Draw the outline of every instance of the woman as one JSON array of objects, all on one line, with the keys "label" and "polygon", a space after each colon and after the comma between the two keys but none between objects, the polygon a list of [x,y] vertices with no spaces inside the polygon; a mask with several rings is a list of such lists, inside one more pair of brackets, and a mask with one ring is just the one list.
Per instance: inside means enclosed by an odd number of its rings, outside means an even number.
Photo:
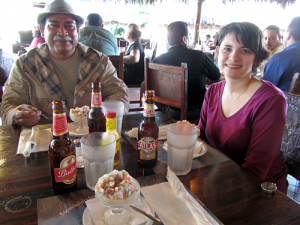
[{"label": "woman", "polygon": [[225,80],[211,85],[205,95],[199,122],[200,137],[209,142],[213,147],[217,148],[246,169],[252,172],[264,181],[276,183],[278,188],[281,192],[286,193],[288,184],[286,179],[287,173],[287,168],[282,157],[280,150],[281,142],[286,120],[287,105],[284,94],[281,90],[277,88],[271,83],[255,78],[252,74],[260,64],[264,60],[268,57],[268,53],[263,47],[262,43],[263,39],[263,35],[260,29],[255,25],[251,23],[244,22],[242,23],[232,23],[222,28],[219,35],[218,40],[219,46],[216,47],[219,67],[225,76]]},{"label": "woman", "polygon": [[41,33],[38,26],[36,26],[33,32],[33,37],[34,37],[30,45],[30,49],[31,48],[39,47],[41,44],[45,43],[45,39],[41,36]]},{"label": "woman", "polygon": [[144,51],[142,46],[139,40],[141,36],[138,25],[134,24],[129,24],[127,28],[126,27],[125,38],[129,43],[129,46],[127,47],[126,52],[124,58],[124,64],[125,62],[123,73],[123,79],[126,85],[127,84],[141,84],[144,79]]}]

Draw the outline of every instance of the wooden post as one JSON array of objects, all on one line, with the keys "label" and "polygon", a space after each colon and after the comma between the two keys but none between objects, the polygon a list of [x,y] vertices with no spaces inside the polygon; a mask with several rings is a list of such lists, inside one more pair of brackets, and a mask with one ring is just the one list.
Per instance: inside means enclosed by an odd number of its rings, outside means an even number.
[{"label": "wooden post", "polygon": [[193,43],[196,48],[196,44],[198,43],[199,32],[200,28],[200,22],[201,14],[202,4],[204,0],[198,0],[197,7],[197,13],[195,26],[194,31],[195,29],[194,43]]}]

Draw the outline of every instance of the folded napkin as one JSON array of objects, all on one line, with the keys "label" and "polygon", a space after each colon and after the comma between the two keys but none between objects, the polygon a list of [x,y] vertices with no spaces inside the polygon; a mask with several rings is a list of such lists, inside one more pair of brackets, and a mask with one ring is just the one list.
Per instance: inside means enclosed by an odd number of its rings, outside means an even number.
[{"label": "folded napkin", "polygon": [[[167,139],[167,125],[163,126],[160,126],[159,129],[159,138],[157,139],[162,140]],[[125,132],[126,135],[132,138],[134,138],[138,139],[138,128],[136,127],[134,128],[132,128],[132,130]]]},{"label": "folded napkin", "polygon": [[49,147],[49,144],[52,138],[51,128],[43,129],[41,129],[45,127],[41,126],[34,126],[31,128],[23,128],[20,135],[19,140],[17,152],[17,154],[24,154],[25,157],[29,156],[31,152],[48,151]]},{"label": "folded napkin", "polygon": [[183,185],[174,173],[168,169],[168,173],[167,177],[169,182],[165,182],[158,184],[150,186],[144,187],[140,190],[144,193],[143,194],[153,207],[155,211],[159,217],[165,225],[181,224],[198,225],[215,224],[219,224],[193,197],[187,192]]},{"label": "folded napkin", "polygon": [[[89,211],[89,214],[91,217],[94,225],[100,225],[104,224],[102,221],[102,215],[103,211],[107,209],[106,207],[101,204],[98,200],[94,198],[95,199],[91,199],[85,202]],[[149,219],[143,215],[133,210],[132,211],[133,218],[132,225],[138,225],[147,223],[148,220],[149,222]],[[137,207],[147,212],[149,212],[149,208],[147,208],[143,202],[145,200],[141,199],[144,197],[141,197],[133,204],[132,205]]]}]

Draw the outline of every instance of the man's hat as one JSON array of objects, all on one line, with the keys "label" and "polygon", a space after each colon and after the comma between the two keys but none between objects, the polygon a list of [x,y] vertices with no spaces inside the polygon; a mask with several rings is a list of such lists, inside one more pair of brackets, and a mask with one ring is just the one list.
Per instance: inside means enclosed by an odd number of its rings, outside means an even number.
[{"label": "man's hat", "polygon": [[48,16],[54,14],[68,14],[75,17],[76,20],[78,24],[78,28],[79,27],[84,23],[84,19],[80,16],[75,14],[75,13],[72,7],[67,1],[63,0],[50,0],[45,6],[45,11],[42,13],[38,14],[37,21],[39,25],[43,19]]}]

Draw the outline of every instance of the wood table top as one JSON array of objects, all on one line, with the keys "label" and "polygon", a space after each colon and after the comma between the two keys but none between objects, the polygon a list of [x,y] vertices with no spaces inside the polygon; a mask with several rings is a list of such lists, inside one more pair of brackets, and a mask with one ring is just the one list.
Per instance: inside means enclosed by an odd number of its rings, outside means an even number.
[{"label": "wood table top", "polygon": [[[224,224],[300,224],[300,206],[285,195],[278,191],[272,196],[265,195],[261,190],[260,185],[263,182],[253,174],[244,169],[231,160],[228,160],[223,162],[194,169],[188,175],[178,177],[190,191]],[[0,218],[1,224],[37,224],[37,199],[50,197],[55,195],[51,185],[51,179],[48,152],[44,152],[32,153],[30,157],[26,158],[22,155],[16,155],[19,137],[21,131],[21,127],[11,126],[0,126]],[[141,186],[151,185],[166,181],[167,165],[159,154],[157,165],[151,169],[143,169],[138,167],[137,160],[137,152],[124,133],[133,127],[137,127],[142,119],[142,114],[129,114],[124,116],[123,120],[121,148],[120,153],[120,163],[119,170],[125,169],[134,177],[139,181]],[[17,212],[10,212],[7,208],[7,203],[12,199],[19,197],[30,199],[29,207]],[[77,176],[77,190],[86,189],[84,169],[78,169]],[[172,120],[160,112],[156,112],[156,120],[159,126],[172,123]]]}]

